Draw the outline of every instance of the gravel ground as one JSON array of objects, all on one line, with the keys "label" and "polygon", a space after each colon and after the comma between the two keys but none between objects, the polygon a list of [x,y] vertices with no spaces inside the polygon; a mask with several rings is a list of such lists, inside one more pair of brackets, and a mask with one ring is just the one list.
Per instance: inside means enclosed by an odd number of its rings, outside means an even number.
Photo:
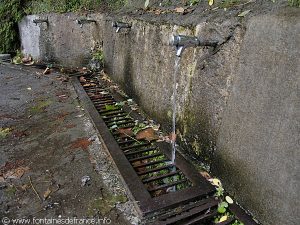
[{"label": "gravel ground", "polygon": [[66,81],[63,75],[53,72],[48,75],[43,75],[42,70],[6,64],[0,64],[0,171],[0,218],[3,224],[13,224],[15,219],[27,219],[29,224],[41,224],[41,219],[48,219],[49,224],[57,224],[57,220],[68,219],[74,219],[73,224],[80,223],[79,219],[85,219],[86,223],[96,219],[97,224],[118,224],[123,225],[140,223],[131,201],[127,198],[125,190],[120,181],[118,173],[99,139],[98,134],[82,108],[71,83]]}]

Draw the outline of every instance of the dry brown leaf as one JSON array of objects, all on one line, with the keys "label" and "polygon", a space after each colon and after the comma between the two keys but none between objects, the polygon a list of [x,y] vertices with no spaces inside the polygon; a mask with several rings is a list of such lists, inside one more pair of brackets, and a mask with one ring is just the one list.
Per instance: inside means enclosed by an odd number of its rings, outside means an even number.
[{"label": "dry brown leaf", "polygon": [[134,135],[132,129],[133,128],[119,128],[117,131],[120,135],[121,138],[125,137],[132,136]]},{"label": "dry brown leaf", "polygon": [[66,116],[67,116],[71,113],[67,112],[63,112],[61,113],[57,116],[57,120],[64,121]]},{"label": "dry brown leaf", "polygon": [[148,127],[150,128],[147,128],[138,132],[136,136],[137,141],[138,140],[142,140],[144,139],[148,141],[156,140],[158,139],[158,135],[157,137],[156,133],[152,127]]},{"label": "dry brown leaf", "polygon": [[64,127],[71,129],[69,128],[73,128],[77,126],[74,124],[68,124]]},{"label": "dry brown leaf", "polygon": [[14,136],[12,137],[20,138],[28,135],[26,133],[25,131],[13,131],[12,135]]},{"label": "dry brown leaf", "polygon": [[22,190],[26,191],[28,189],[32,187],[28,184],[23,184],[25,185],[20,186]]},{"label": "dry brown leaf", "polygon": [[81,81],[79,82],[85,83],[87,81],[82,75],[79,80]]},{"label": "dry brown leaf", "polygon": [[177,137],[176,133],[171,132],[173,133],[169,134],[169,137],[170,141],[175,142],[176,140],[176,135]]},{"label": "dry brown leaf", "polygon": [[211,177],[206,171],[201,171],[200,174],[205,178],[206,178],[207,180],[212,178]]},{"label": "dry brown leaf", "polygon": [[85,87],[96,86],[96,84],[94,83],[87,83],[89,84],[84,84],[83,87]]},{"label": "dry brown leaf", "polygon": [[175,12],[180,13],[184,13],[185,9],[182,7],[177,7],[176,9],[175,7]]},{"label": "dry brown leaf", "polygon": [[89,145],[91,145],[92,142],[87,138],[78,138],[78,139],[72,142],[70,148],[72,149],[81,148],[83,150],[87,150]]},{"label": "dry brown leaf", "polygon": [[5,181],[5,180],[3,176],[0,176],[0,183],[6,182]]},{"label": "dry brown leaf", "polygon": [[49,197],[52,191],[51,191],[49,187],[48,187],[46,191],[45,191],[43,195],[45,201],[48,197]]},{"label": "dry brown leaf", "polygon": [[13,169],[4,174],[4,178],[7,179],[19,179],[23,176],[25,172],[29,170],[29,167],[21,167],[23,166],[19,167],[15,169]]},{"label": "dry brown leaf", "polygon": [[155,15],[159,15],[163,12],[162,11],[158,9],[158,11],[157,9],[154,13]]},{"label": "dry brown leaf", "polygon": [[22,58],[22,63],[30,63],[32,61],[32,57],[30,56]]}]

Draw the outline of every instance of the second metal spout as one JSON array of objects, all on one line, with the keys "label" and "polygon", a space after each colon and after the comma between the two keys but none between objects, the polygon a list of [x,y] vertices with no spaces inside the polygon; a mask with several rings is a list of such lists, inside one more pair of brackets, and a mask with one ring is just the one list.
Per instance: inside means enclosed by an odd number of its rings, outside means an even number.
[{"label": "second metal spout", "polygon": [[132,25],[127,23],[121,22],[113,22],[112,25],[112,27],[116,28],[116,33],[117,33],[121,30],[119,29],[126,28],[131,28]]},{"label": "second metal spout", "polygon": [[91,19],[87,18],[81,18],[76,20],[77,24],[81,25],[79,26],[81,27],[84,25],[82,24],[95,23],[96,23],[96,20]]},{"label": "second metal spout", "polygon": [[36,26],[38,23],[47,23],[47,26],[49,22],[47,17],[46,19],[45,19],[35,19],[31,22],[35,23]]},{"label": "second metal spout", "polygon": [[172,37],[170,44],[176,47],[176,56],[180,57],[181,56],[184,49],[188,47],[207,46],[209,46],[216,47],[218,43],[217,41],[211,41],[201,40],[198,38],[193,36],[177,35]]}]

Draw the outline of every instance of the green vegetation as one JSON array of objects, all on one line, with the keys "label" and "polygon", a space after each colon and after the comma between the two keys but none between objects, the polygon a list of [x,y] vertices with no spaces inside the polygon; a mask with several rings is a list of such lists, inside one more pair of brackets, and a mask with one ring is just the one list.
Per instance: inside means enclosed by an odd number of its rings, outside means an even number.
[{"label": "green vegetation", "polygon": [[22,19],[24,15],[45,13],[54,12],[60,13],[82,11],[93,10],[97,10],[101,8],[111,10],[115,10],[119,9],[126,4],[126,0],[58,0],[0,0],[0,41],[0,53],[16,52],[16,50],[20,48],[20,45],[18,36],[18,27],[17,23]]},{"label": "green vegetation", "polygon": [[18,0],[4,0],[0,1],[0,22],[1,20],[0,27],[0,53],[3,53],[14,52],[19,48],[18,37],[18,28],[17,24],[22,18],[24,14],[22,8],[24,5],[24,1]]}]

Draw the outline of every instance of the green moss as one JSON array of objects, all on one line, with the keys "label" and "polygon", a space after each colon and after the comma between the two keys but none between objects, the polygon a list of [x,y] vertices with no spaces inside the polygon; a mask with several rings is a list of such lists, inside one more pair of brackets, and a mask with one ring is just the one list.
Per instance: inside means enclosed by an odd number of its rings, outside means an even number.
[{"label": "green moss", "polygon": [[8,197],[12,197],[15,196],[17,190],[15,186],[12,185],[10,186],[5,189],[5,193]]},{"label": "green moss", "polygon": [[117,203],[124,203],[127,201],[127,197],[123,195],[109,195],[104,198],[97,198],[95,199],[91,202],[90,203],[88,207],[88,212],[87,212],[89,216],[93,216],[95,213],[95,212],[99,211],[102,215],[106,215],[114,208]]},{"label": "green moss", "polygon": [[32,114],[36,114],[44,112],[45,109],[51,104],[52,104],[52,101],[50,100],[42,100],[40,101],[34,106],[30,108],[29,112]]}]

